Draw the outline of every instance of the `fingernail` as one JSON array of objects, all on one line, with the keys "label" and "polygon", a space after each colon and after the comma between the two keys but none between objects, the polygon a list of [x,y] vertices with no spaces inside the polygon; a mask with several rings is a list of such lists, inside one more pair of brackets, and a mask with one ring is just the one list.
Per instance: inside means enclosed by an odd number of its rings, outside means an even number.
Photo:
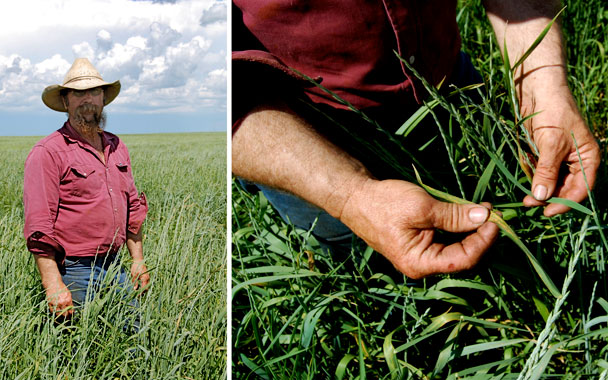
[{"label": "fingernail", "polygon": [[547,196],[547,188],[543,185],[537,185],[534,190],[534,198],[537,200],[542,201],[546,200]]},{"label": "fingernail", "polygon": [[477,224],[482,223],[486,221],[489,215],[489,211],[487,208],[481,207],[477,207],[470,210],[468,216],[469,214],[469,218],[472,222]]}]

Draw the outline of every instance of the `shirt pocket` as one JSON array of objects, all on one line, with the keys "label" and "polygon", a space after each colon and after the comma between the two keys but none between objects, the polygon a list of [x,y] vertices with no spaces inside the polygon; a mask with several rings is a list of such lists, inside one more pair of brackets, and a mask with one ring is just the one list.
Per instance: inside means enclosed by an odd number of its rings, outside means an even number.
[{"label": "shirt pocket", "polygon": [[132,179],[131,172],[128,164],[123,162],[117,162],[116,166],[118,173],[120,185],[120,190],[123,192],[128,193],[131,185]]},{"label": "shirt pocket", "polygon": [[104,182],[96,171],[94,167],[83,165],[75,165],[70,168],[68,176],[65,179],[67,183],[70,195],[86,198],[94,198],[98,196],[103,189]]}]

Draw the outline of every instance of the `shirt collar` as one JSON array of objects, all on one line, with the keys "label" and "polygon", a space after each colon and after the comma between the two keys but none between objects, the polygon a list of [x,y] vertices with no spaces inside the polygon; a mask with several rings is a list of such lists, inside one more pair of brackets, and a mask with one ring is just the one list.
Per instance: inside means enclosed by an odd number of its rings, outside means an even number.
[{"label": "shirt collar", "polygon": [[[79,145],[88,144],[73,127],[68,120],[64,124],[58,131],[69,141],[73,143],[79,143]],[[111,133],[104,131],[102,134],[103,143],[104,147],[109,146],[112,148],[116,148],[118,144],[118,137]]]}]

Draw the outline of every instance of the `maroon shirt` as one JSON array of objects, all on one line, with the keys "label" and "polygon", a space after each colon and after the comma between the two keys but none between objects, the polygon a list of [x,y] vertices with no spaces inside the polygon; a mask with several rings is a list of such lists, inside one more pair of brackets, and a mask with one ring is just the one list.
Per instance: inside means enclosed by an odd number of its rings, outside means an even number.
[{"label": "maroon shirt", "polygon": [[[456,0],[401,1],[337,0],[271,0],[259,1],[233,0],[237,8],[233,14],[233,74],[238,80],[233,80],[233,94],[237,95],[235,120],[242,116],[239,94],[250,98],[256,93],[239,79],[249,76],[264,75],[259,87],[276,88],[279,82],[293,81],[294,75],[289,68],[294,68],[310,77],[321,80],[321,84],[360,109],[371,107],[402,107],[418,103],[424,99],[423,88],[413,77],[395,55],[395,51],[404,58],[431,83],[436,84],[445,78],[449,79],[456,61],[461,42],[456,20]],[[346,108],[316,87],[299,82],[313,102],[328,104],[336,108]],[[252,103],[248,98],[242,101]]]},{"label": "maroon shirt", "polygon": [[118,137],[108,132],[103,132],[103,141],[106,164],[102,163],[92,147],[66,122],[63,127],[42,140],[35,145],[26,159],[24,181],[25,236],[28,248],[32,253],[43,254],[55,253],[61,262],[63,256],[91,256],[116,252],[126,242],[126,231],[137,234],[146,216],[148,208],[144,193],[139,196],[133,180],[128,150]]}]

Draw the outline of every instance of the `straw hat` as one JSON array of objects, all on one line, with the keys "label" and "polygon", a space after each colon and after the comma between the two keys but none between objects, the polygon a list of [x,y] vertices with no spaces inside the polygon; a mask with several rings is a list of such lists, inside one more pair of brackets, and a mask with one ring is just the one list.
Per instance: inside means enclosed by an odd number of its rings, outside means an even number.
[{"label": "straw hat", "polygon": [[104,106],[113,101],[120,92],[121,85],[118,80],[112,83],[105,82],[99,73],[87,58],[77,58],[67,73],[65,77],[62,85],[52,85],[45,88],[42,94],[42,99],[45,105],[56,111],[63,112],[67,112],[60,94],[60,90],[67,89],[83,90],[103,86],[105,87],[105,93]]}]

